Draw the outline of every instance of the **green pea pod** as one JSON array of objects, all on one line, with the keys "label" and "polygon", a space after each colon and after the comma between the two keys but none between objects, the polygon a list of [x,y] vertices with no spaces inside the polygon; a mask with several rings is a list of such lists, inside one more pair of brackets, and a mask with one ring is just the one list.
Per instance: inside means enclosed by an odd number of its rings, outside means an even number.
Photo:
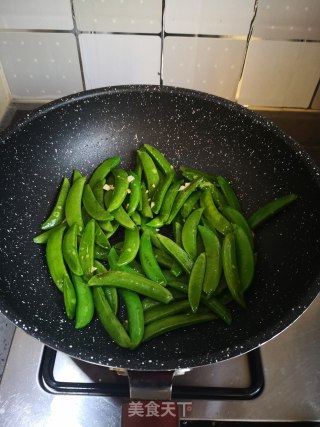
[{"label": "green pea pod", "polygon": [[71,226],[75,223],[79,226],[79,233],[81,233],[83,229],[83,221],[81,208],[82,206],[82,196],[86,180],[86,177],[81,177],[76,180],[72,185],[68,193],[65,206],[65,214],[68,225]]},{"label": "green pea pod", "polygon": [[[104,286],[103,289],[105,295],[112,310],[114,314],[116,314],[118,310],[118,303],[119,305],[118,297],[118,293],[116,288],[114,287],[108,287]],[[108,271],[104,266],[102,263],[95,259],[94,264],[95,269],[96,267],[95,273],[97,274],[104,273]]]},{"label": "green pea pod", "polygon": [[244,292],[250,285],[253,279],[255,270],[255,257],[252,248],[251,243],[245,231],[240,227],[236,225],[235,232],[235,239],[236,247],[237,263],[239,272],[240,280],[242,288]]},{"label": "green pea pod", "polygon": [[73,285],[68,275],[65,275],[63,279],[63,291],[64,303],[67,316],[71,321],[74,317],[76,312],[76,306],[77,302],[75,290]]},{"label": "green pea pod", "polygon": [[125,231],[124,243],[122,248],[118,262],[118,265],[123,265],[128,264],[135,259],[136,256],[139,250],[140,242],[140,236],[138,227],[133,228],[132,230],[127,228]]},{"label": "green pea pod", "polygon": [[169,269],[172,267],[173,261],[172,257],[167,253],[162,250],[157,248],[153,248],[153,251],[157,261],[159,265],[160,265],[165,268]]},{"label": "green pea pod", "polygon": [[141,182],[141,210],[140,208],[141,213],[144,217],[151,218],[153,217],[153,213],[149,203],[148,190],[147,190],[145,185],[144,182]]},{"label": "green pea pod", "polygon": [[100,226],[98,222],[95,222],[95,243],[102,248],[106,249],[110,249],[110,247],[111,247],[108,239]]},{"label": "green pea pod", "polygon": [[159,179],[160,180],[158,171],[150,155],[146,152],[141,150],[137,150],[137,153],[142,166],[143,172],[146,180],[147,186],[150,196],[151,197],[159,183]]},{"label": "green pea pod", "polygon": [[222,270],[221,245],[219,239],[215,233],[210,229],[206,227],[199,225],[198,228],[200,234],[204,245],[206,257],[206,267],[204,279],[203,284],[203,290],[207,295],[211,295],[217,288],[219,284],[221,276]]},{"label": "green pea pod", "polygon": [[[33,238],[33,242],[37,244],[43,244],[47,243],[48,238],[51,233],[55,228],[53,228],[39,234]],[[57,227],[59,227],[58,225]]]},{"label": "green pea pod", "polygon": [[181,215],[183,218],[187,218],[195,208],[200,198],[201,192],[199,191],[195,191],[195,192],[191,194],[184,204],[181,209]]},{"label": "green pea pod", "polygon": [[254,247],[253,234],[251,229],[246,219],[242,214],[241,212],[235,209],[230,206],[225,206],[221,209],[223,214],[230,222],[231,222],[237,225],[243,229],[246,233],[249,240],[252,248]]},{"label": "green pea pod", "polygon": [[72,179],[72,183],[74,183],[77,179],[82,177],[82,176],[81,172],[77,169],[74,169],[73,172]]},{"label": "green pea pod", "polygon": [[210,175],[202,171],[195,169],[183,166],[180,166],[180,170],[183,176],[189,180],[191,181],[196,179],[198,178],[202,178],[207,181],[211,182],[215,182],[216,179],[215,176]]},{"label": "green pea pod", "polygon": [[199,304],[202,291],[204,275],[205,275],[206,261],[205,253],[201,253],[197,258],[194,263],[190,276],[188,288],[188,298],[191,309],[195,313],[198,309]]},{"label": "green pea pod", "polygon": [[160,242],[163,246],[183,268],[186,272],[186,273],[190,274],[193,266],[193,261],[191,257],[178,245],[172,240],[169,238],[160,234],[156,234]]},{"label": "green pea pod", "polygon": [[155,190],[152,198],[151,207],[154,213],[158,214],[160,210],[163,203],[165,197],[175,175],[171,172],[169,175],[165,175],[160,181],[159,185],[157,186]]},{"label": "green pea pod", "polygon": [[143,146],[146,150],[152,157],[157,164],[161,169],[165,175],[169,175],[170,174],[174,171],[172,166],[165,157],[157,148],[153,146],[148,144],[144,144]]},{"label": "green pea pod", "polygon": [[276,213],[280,211],[286,207],[297,199],[297,194],[288,194],[272,201],[268,203],[259,209],[251,215],[248,219],[248,224],[253,230],[272,217]]},{"label": "green pea pod", "polygon": [[222,249],[222,264],[225,278],[230,292],[234,300],[240,305],[245,308],[245,303],[243,295],[243,290],[241,284],[237,263],[236,250],[235,236],[234,232],[225,235],[223,240]]},{"label": "green pea pod", "polygon": [[91,286],[111,286],[131,290],[143,295],[148,296],[156,300],[166,303],[170,302],[173,298],[171,294],[165,287],[158,283],[144,277],[136,273],[129,273],[121,271],[110,271],[94,276],[89,280],[88,285]]},{"label": "green pea pod", "polygon": [[129,199],[127,211],[128,215],[131,216],[138,208],[140,202],[141,196],[141,182],[139,177],[135,172],[131,171],[129,174],[128,179],[130,181],[129,186],[130,193],[129,194]]},{"label": "green pea pod", "polygon": [[130,348],[132,344],[130,338],[121,323],[113,312],[107,299],[102,288],[100,287],[95,287],[93,290],[93,296],[94,304],[98,317],[102,324],[104,328],[110,336],[120,347],[125,348]]},{"label": "green pea pod", "polygon": [[209,299],[201,297],[201,302],[205,305],[214,313],[220,318],[227,324],[230,325],[232,322],[232,317],[229,309],[220,301],[216,298],[212,297]]},{"label": "green pea pod", "polygon": [[70,270],[76,275],[81,276],[83,272],[80,261],[78,251],[78,226],[75,222],[66,232],[64,235],[62,245],[62,250],[64,259]]},{"label": "green pea pod", "polygon": [[228,205],[241,212],[241,206],[239,201],[232,187],[228,181],[227,179],[222,176],[218,176],[217,178],[217,182],[219,185],[227,201]]},{"label": "green pea pod", "polygon": [[194,261],[197,257],[198,252],[197,243],[197,235],[198,227],[204,208],[198,208],[191,213],[186,220],[182,229],[181,237],[182,245],[184,249],[190,256]]},{"label": "green pea pod", "polygon": [[141,226],[141,218],[140,214],[136,211],[134,211],[130,216],[133,221],[136,225]]},{"label": "green pea pod", "polygon": [[97,245],[94,245],[94,259],[102,260],[103,261],[107,261],[108,257],[109,250],[108,250]]},{"label": "green pea pod", "polygon": [[132,291],[124,289],[119,290],[120,295],[123,299],[125,306],[127,314],[129,330],[129,334],[131,342],[130,350],[136,348],[141,342],[143,338],[144,334],[144,313],[142,303],[140,298],[138,294]]},{"label": "green pea pod", "polygon": [[145,297],[142,302],[142,304],[144,312],[152,308],[152,307],[159,306],[159,304],[162,308],[164,306],[161,302],[151,299],[153,298]]},{"label": "green pea pod", "polygon": [[89,324],[93,318],[94,312],[94,306],[92,293],[92,289],[88,287],[86,282],[79,275],[71,274],[72,280],[76,294],[76,298],[77,302],[75,316],[76,319],[75,328],[79,329],[83,328]]},{"label": "green pea pod", "polygon": [[88,184],[84,186],[83,197],[83,204],[85,208],[85,209],[90,216],[96,220],[105,221],[107,221],[112,220],[113,216],[108,211],[103,208],[99,202],[95,197],[93,192],[89,184]]},{"label": "green pea pod", "polygon": [[111,222],[112,228],[112,230],[106,233],[106,237],[109,239],[111,237],[115,234],[119,227],[119,222],[115,221],[113,221]]},{"label": "green pea pod", "polygon": [[52,228],[62,223],[64,219],[65,215],[65,207],[66,201],[70,188],[70,184],[68,178],[64,178],[61,185],[55,205],[46,221],[42,223],[40,228],[43,230],[47,230]]},{"label": "green pea pod", "polygon": [[168,219],[165,223],[170,224],[172,221],[180,211],[180,210],[186,201],[189,197],[198,187],[203,181],[203,177],[200,177],[190,182],[189,186],[185,184],[184,189],[181,190],[175,200],[171,211]]},{"label": "green pea pod", "polygon": [[62,225],[51,231],[49,236],[46,247],[46,254],[47,262],[50,274],[54,282],[59,290],[63,292],[64,277],[68,275],[64,262],[62,250],[62,246],[63,236],[66,229],[66,225]]},{"label": "green pea pod", "polygon": [[[181,247],[182,247],[182,224],[176,217],[173,223],[173,229],[174,239],[175,243]],[[183,272],[183,268],[179,263],[178,261],[174,259],[170,268],[171,273],[176,277],[179,277]]]},{"label": "green pea pod", "polygon": [[203,213],[207,220],[210,226],[210,228],[218,230],[221,233],[225,235],[228,233],[232,232],[232,226],[230,222],[222,215],[216,207],[214,203],[211,195],[210,190],[206,189],[203,192],[200,198],[200,203],[202,208],[205,208]]},{"label": "green pea pod", "polygon": [[92,218],[86,225],[84,229],[80,240],[79,249],[79,257],[85,280],[88,280],[92,276],[94,265],[95,231],[95,222]]},{"label": "green pea pod", "polygon": [[163,285],[167,284],[166,283],[166,279],[164,276],[158,263],[152,247],[150,231],[146,228],[141,235],[139,252],[139,256],[142,268],[146,276],[150,279]]},{"label": "green pea pod", "polygon": [[107,208],[108,212],[112,212],[116,210],[121,206],[125,199],[126,198],[129,185],[128,176],[127,172],[126,172],[122,169],[113,169],[112,173],[114,177],[114,188],[111,200]]},{"label": "green pea pod", "polygon": [[100,206],[104,208],[104,188],[103,188],[106,183],[106,179],[99,180],[96,184],[92,189],[93,194],[95,198],[98,202]]},{"label": "green pea pod", "polygon": [[154,321],[145,326],[145,329],[143,341],[148,341],[158,336],[168,332],[179,328],[183,328],[214,320],[216,318],[215,314],[211,313],[191,313],[189,314],[179,314],[166,317],[159,320]]},{"label": "green pea pod", "polygon": [[181,301],[175,301],[169,304],[165,305],[162,304],[151,307],[147,310],[144,315],[144,324],[147,325],[152,322],[170,316],[188,311],[190,308],[189,301],[185,299]]},{"label": "green pea pod", "polygon": [[136,226],[135,224],[125,210],[121,205],[120,207],[113,211],[112,213],[116,221],[121,225],[127,229],[135,230]]},{"label": "green pea pod", "polygon": [[94,171],[89,181],[89,184],[91,187],[93,189],[97,182],[102,180],[103,179],[109,174],[111,170],[117,166],[121,160],[120,157],[116,156],[116,157],[109,158],[102,162]]},{"label": "green pea pod", "polygon": [[[100,227],[104,232],[108,233],[113,231],[114,227],[112,225],[111,221],[99,221],[98,223]],[[114,217],[113,218],[114,220]]]}]

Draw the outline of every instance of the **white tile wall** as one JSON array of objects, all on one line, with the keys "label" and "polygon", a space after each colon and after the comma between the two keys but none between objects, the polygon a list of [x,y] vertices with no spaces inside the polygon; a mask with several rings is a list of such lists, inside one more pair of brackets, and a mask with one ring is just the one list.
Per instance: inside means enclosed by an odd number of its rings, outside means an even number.
[{"label": "white tile wall", "polygon": [[253,31],[253,36],[269,39],[287,40],[294,39],[299,40],[303,39],[314,40],[320,40],[320,0],[259,0],[259,5]]},{"label": "white tile wall", "polygon": [[14,98],[31,98],[48,99],[60,97],[64,95],[83,90],[75,37],[73,34],[56,33],[6,32],[0,34],[0,57],[12,95]]},{"label": "white tile wall", "polygon": [[11,100],[10,92],[6,79],[1,63],[0,64],[0,122],[7,109],[8,106]]},{"label": "white tile wall", "polygon": [[252,41],[249,47],[244,70],[242,86],[240,94],[239,103],[260,106],[283,107],[296,107],[307,108],[310,102],[320,76],[320,43],[289,42],[283,41],[259,41]]},{"label": "white tile wall", "polygon": [[169,33],[219,35],[238,35],[247,36],[251,21],[253,17],[254,4],[254,0],[166,0],[164,24],[165,22],[165,31]]},{"label": "white tile wall", "polygon": [[132,0],[128,1],[122,0],[74,0],[74,6],[77,24],[79,30],[84,31],[124,32],[137,33],[160,33],[161,29],[162,13],[162,0]]},{"label": "white tile wall", "polygon": [[70,0],[0,0],[0,28],[15,29],[60,29],[71,30],[73,25]]},{"label": "white tile wall", "polygon": [[320,87],[318,87],[318,89],[313,100],[312,105],[312,109],[319,109],[320,111]]},{"label": "white tile wall", "polygon": [[160,84],[160,64],[161,40],[159,36],[129,35],[93,34],[82,34],[80,37],[80,43],[86,86],[88,89],[112,85],[135,84]]},{"label": "white tile wall", "polygon": [[195,89],[234,100],[244,58],[246,42],[241,40],[197,37],[179,37],[169,36],[165,38],[164,46],[163,65],[163,80],[165,85],[170,85]]}]

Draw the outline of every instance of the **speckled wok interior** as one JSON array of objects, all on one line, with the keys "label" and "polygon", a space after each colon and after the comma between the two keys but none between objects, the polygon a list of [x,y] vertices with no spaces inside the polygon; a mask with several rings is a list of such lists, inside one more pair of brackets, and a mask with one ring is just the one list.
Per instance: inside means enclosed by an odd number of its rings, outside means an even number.
[{"label": "speckled wok interior", "polygon": [[[270,123],[244,108],[221,98],[187,90],[142,86],[108,88],[86,92],[54,102],[38,110],[30,117],[1,135],[0,155],[1,217],[0,248],[1,264],[0,287],[0,307],[2,312],[19,327],[48,345],[81,359],[110,366],[138,369],[169,369],[204,365],[238,355],[255,347],[277,334],[294,321],[306,308],[318,293],[320,266],[320,198],[319,171],[299,145]],[[85,330],[75,330],[73,322],[66,319],[61,294],[50,279],[46,265],[44,247],[32,243],[32,239],[39,231],[39,225],[50,211],[59,185],[63,176],[70,177],[74,168],[78,168],[87,175],[106,157],[120,155],[123,159],[121,165],[126,168],[134,164],[134,152],[145,141],[160,148],[174,166],[184,165],[202,169],[212,174],[222,174],[231,180],[240,199],[245,213],[249,214],[271,199],[293,191],[299,195],[299,200],[256,232],[257,269],[255,279],[246,295],[247,311],[232,305],[233,322],[230,327],[219,321],[171,333],[143,345],[135,351],[121,350],[110,340],[97,319]]]}]

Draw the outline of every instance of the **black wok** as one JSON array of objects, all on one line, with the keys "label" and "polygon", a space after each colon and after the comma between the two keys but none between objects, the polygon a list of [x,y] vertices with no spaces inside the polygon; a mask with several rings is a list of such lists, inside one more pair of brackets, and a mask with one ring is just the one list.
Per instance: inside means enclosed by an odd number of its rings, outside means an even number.
[{"label": "black wok", "polygon": [[[276,127],[249,110],[224,99],[188,90],[142,86],[101,89],[82,93],[46,105],[18,124],[1,135],[0,156],[1,214],[0,249],[1,263],[0,286],[0,307],[2,312],[19,327],[49,346],[86,361],[112,366],[141,370],[164,370],[198,366],[223,360],[251,350],[273,337],[296,320],[317,295],[319,288],[320,266],[320,187],[319,170],[300,146]],[[176,168],[181,164],[224,175],[232,181],[247,215],[273,198],[292,192],[299,194],[299,200],[256,232],[257,269],[254,281],[246,296],[248,310],[232,305],[233,323],[229,327],[219,321],[168,334],[145,344],[135,351],[119,349],[108,337],[97,319],[85,330],[75,330],[72,322],[66,319],[61,295],[49,277],[43,247],[33,244],[32,237],[39,233],[39,225],[49,212],[62,176],[71,176],[73,168],[78,168],[85,174],[90,174],[95,166],[108,156],[121,155],[125,169],[134,164],[134,151],[144,142],[153,144],[161,149]]]}]

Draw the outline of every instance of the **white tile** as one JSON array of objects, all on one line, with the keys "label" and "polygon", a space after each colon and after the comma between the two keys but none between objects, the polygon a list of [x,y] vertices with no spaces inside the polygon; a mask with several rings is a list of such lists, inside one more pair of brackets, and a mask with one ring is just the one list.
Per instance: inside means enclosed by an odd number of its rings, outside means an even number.
[{"label": "white tile", "polygon": [[1,124],[1,120],[5,113],[9,105],[11,100],[11,96],[7,81],[0,61],[0,122]]},{"label": "white tile", "polygon": [[83,90],[75,37],[73,34],[53,33],[10,32],[6,33],[0,33],[0,58],[13,98],[29,98],[48,99],[57,98],[74,92]]},{"label": "white tile", "polygon": [[162,0],[74,0],[74,5],[77,24],[78,28],[83,31],[127,32],[132,33],[160,33],[161,29],[162,11]]},{"label": "white tile", "polygon": [[15,29],[61,29],[70,30],[73,28],[73,24],[70,0],[5,0],[0,2],[0,28]]},{"label": "white tile", "polygon": [[285,107],[299,107],[304,108],[308,107],[320,76],[320,43],[287,42],[285,41],[252,41],[249,47],[244,70],[242,87],[241,87],[239,103],[258,106]]},{"label": "white tile", "polygon": [[247,36],[251,21],[253,17],[254,5],[254,0],[167,0],[165,7],[165,31],[169,33],[220,35],[238,35]]},{"label": "white tile", "polygon": [[320,40],[320,0],[259,0],[257,14],[254,24],[253,36],[267,39],[290,40]]},{"label": "white tile", "polygon": [[181,37],[167,36],[164,42],[163,69],[163,80],[165,85],[184,87],[202,91],[233,100],[235,99],[236,90],[239,81],[244,57],[246,42],[241,40],[224,39],[197,37]]},{"label": "white tile", "polygon": [[160,57],[161,41],[159,36],[129,35],[83,34],[80,37],[80,44],[86,85],[87,89],[112,85],[133,84],[159,84],[160,80],[159,74],[160,70]]},{"label": "white tile", "polygon": [[314,98],[312,104],[311,108],[314,109],[319,109],[320,111],[320,86],[319,86],[316,93]]}]

